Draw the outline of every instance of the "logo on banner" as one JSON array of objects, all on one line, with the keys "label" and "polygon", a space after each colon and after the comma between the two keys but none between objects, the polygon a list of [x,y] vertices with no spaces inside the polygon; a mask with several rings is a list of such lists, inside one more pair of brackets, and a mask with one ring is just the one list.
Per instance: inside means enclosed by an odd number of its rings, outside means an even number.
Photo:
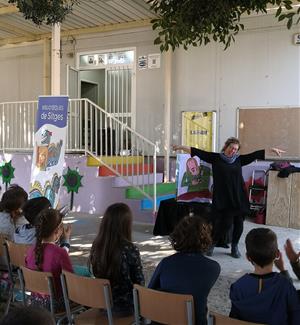
[{"label": "logo on banner", "polygon": [[41,96],[39,99],[36,123],[35,142],[31,173],[30,198],[44,196],[48,198],[54,208],[57,205],[63,170],[67,126],[68,96],[55,96],[47,97]]}]

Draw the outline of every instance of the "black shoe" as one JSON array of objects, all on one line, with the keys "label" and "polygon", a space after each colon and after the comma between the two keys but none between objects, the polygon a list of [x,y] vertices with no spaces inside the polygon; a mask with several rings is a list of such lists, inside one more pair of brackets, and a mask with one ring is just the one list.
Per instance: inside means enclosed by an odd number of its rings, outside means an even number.
[{"label": "black shoe", "polygon": [[239,258],[241,257],[241,253],[239,252],[238,245],[236,244],[232,244],[231,251],[231,256],[235,258]]}]

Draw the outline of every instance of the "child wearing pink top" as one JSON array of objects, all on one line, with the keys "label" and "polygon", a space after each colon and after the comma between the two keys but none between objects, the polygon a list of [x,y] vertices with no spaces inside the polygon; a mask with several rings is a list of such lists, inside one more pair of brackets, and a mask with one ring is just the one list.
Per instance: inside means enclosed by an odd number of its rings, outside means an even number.
[{"label": "child wearing pink top", "polygon": [[[46,272],[52,272],[54,283],[54,299],[55,297],[54,306],[56,312],[64,309],[61,284],[60,283],[60,275],[63,270],[73,272],[71,261],[66,250],[55,244],[62,234],[63,230],[62,215],[58,210],[52,209],[46,209],[41,212],[38,218],[38,221],[36,225],[36,244],[28,249],[26,260],[26,266],[31,269]],[[33,305],[41,305],[49,309],[50,303],[49,296],[35,293],[30,296],[30,303]]]}]

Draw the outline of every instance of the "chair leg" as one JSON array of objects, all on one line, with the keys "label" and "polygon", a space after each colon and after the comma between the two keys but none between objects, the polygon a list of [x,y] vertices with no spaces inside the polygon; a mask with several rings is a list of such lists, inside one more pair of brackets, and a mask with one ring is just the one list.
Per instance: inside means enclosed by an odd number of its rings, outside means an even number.
[{"label": "chair leg", "polygon": [[8,296],[7,304],[6,305],[4,315],[6,315],[8,313],[12,299],[13,299],[13,294],[14,286],[12,285],[10,285]]},{"label": "chair leg", "polygon": [[135,287],[133,290],[133,296],[134,308],[135,324],[135,325],[139,325],[141,324],[140,319],[139,310],[139,306],[138,291]]}]

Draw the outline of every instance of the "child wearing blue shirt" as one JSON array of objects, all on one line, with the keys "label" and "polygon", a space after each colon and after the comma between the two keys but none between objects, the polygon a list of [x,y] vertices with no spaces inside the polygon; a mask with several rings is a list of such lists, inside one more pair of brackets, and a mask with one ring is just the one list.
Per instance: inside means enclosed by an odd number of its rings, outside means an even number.
[{"label": "child wearing blue shirt", "polygon": [[[284,267],[281,253],[278,249],[277,238],[275,233],[271,230],[267,228],[257,228],[251,230],[246,237],[246,254],[247,258],[254,267],[254,272],[243,276],[232,285],[230,291],[230,297],[232,305],[230,315],[231,317],[246,321],[274,325],[300,325],[300,302],[298,298],[297,292],[287,274],[283,272]],[[273,272],[273,264],[277,258],[276,264],[282,273]]]}]

